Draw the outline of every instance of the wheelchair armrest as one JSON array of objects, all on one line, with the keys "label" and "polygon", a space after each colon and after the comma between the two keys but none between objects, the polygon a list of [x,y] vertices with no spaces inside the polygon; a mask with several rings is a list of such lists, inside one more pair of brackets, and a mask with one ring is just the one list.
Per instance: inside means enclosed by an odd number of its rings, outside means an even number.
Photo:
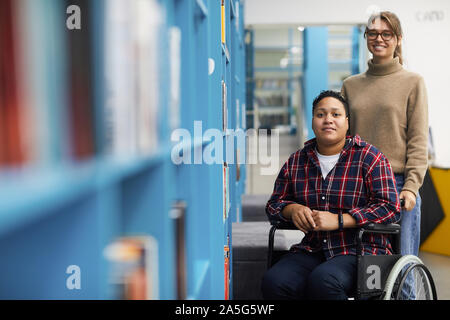
[{"label": "wheelchair armrest", "polygon": [[374,233],[398,234],[399,233],[401,228],[399,224],[392,223],[390,224],[385,224],[369,223],[369,224],[362,226],[363,227],[359,228],[365,232]]},{"label": "wheelchair armrest", "polygon": [[272,228],[278,229],[291,230],[298,230],[298,228],[290,221],[275,220],[271,220],[270,222],[272,226]]},{"label": "wheelchair armrest", "polygon": [[298,230],[298,229],[293,223],[289,221],[275,220],[270,220],[270,223],[272,226],[269,233],[268,249],[267,268],[271,267],[272,260],[272,256],[274,244],[274,239],[275,233],[277,229],[286,230]]}]

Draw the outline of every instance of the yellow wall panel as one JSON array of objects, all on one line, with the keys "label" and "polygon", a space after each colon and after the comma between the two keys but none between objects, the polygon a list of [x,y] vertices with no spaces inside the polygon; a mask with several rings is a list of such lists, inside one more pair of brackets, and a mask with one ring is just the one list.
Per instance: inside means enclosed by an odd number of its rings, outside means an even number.
[{"label": "yellow wall panel", "polygon": [[444,169],[430,168],[430,174],[444,213],[445,217],[422,245],[419,250],[421,250],[433,253],[441,254],[450,256],[450,169]]}]

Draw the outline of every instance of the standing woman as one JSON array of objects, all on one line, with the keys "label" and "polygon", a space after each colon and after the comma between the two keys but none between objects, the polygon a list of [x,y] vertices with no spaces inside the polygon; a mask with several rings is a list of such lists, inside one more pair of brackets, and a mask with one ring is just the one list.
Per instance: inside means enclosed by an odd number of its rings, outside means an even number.
[{"label": "standing woman", "polygon": [[401,223],[401,244],[402,254],[411,254],[418,255],[420,240],[420,213],[421,199],[419,193],[419,189],[423,182],[427,167],[428,119],[428,113],[427,94],[423,78],[417,74],[403,69],[402,49],[402,31],[400,21],[394,13],[384,11],[370,17],[365,33],[368,49],[374,57],[368,61],[368,71],[348,78],[343,82],[342,93],[349,103],[350,115],[350,130],[352,135],[359,134],[363,139],[377,147],[389,160],[394,171],[400,198],[405,200]]}]

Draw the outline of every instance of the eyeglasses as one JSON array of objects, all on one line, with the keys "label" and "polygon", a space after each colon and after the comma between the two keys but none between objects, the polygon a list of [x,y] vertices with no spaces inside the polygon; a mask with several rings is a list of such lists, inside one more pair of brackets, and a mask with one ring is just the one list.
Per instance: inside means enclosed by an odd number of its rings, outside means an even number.
[{"label": "eyeglasses", "polygon": [[392,39],[394,35],[394,33],[390,31],[386,30],[382,31],[383,32],[378,32],[375,30],[366,29],[365,34],[369,40],[373,40],[377,39],[380,34],[382,38],[382,39],[386,41],[388,41]]}]

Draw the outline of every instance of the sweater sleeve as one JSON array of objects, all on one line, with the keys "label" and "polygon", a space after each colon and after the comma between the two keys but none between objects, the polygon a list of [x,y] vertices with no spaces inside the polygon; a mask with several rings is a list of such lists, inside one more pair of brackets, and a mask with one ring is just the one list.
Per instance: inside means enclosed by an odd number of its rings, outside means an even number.
[{"label": "sweater sleeve", "polygon": [[407,147],[405,171],[405,182],[402,190],[412,191],[416,196],[419,189],[423,182],[428,165],[428,110],[427,93],[423,77],[419,77],[416,85],[413,89],[408,99],[407,116],[407,122],[408,124],[406,136],[406,147]]}]

